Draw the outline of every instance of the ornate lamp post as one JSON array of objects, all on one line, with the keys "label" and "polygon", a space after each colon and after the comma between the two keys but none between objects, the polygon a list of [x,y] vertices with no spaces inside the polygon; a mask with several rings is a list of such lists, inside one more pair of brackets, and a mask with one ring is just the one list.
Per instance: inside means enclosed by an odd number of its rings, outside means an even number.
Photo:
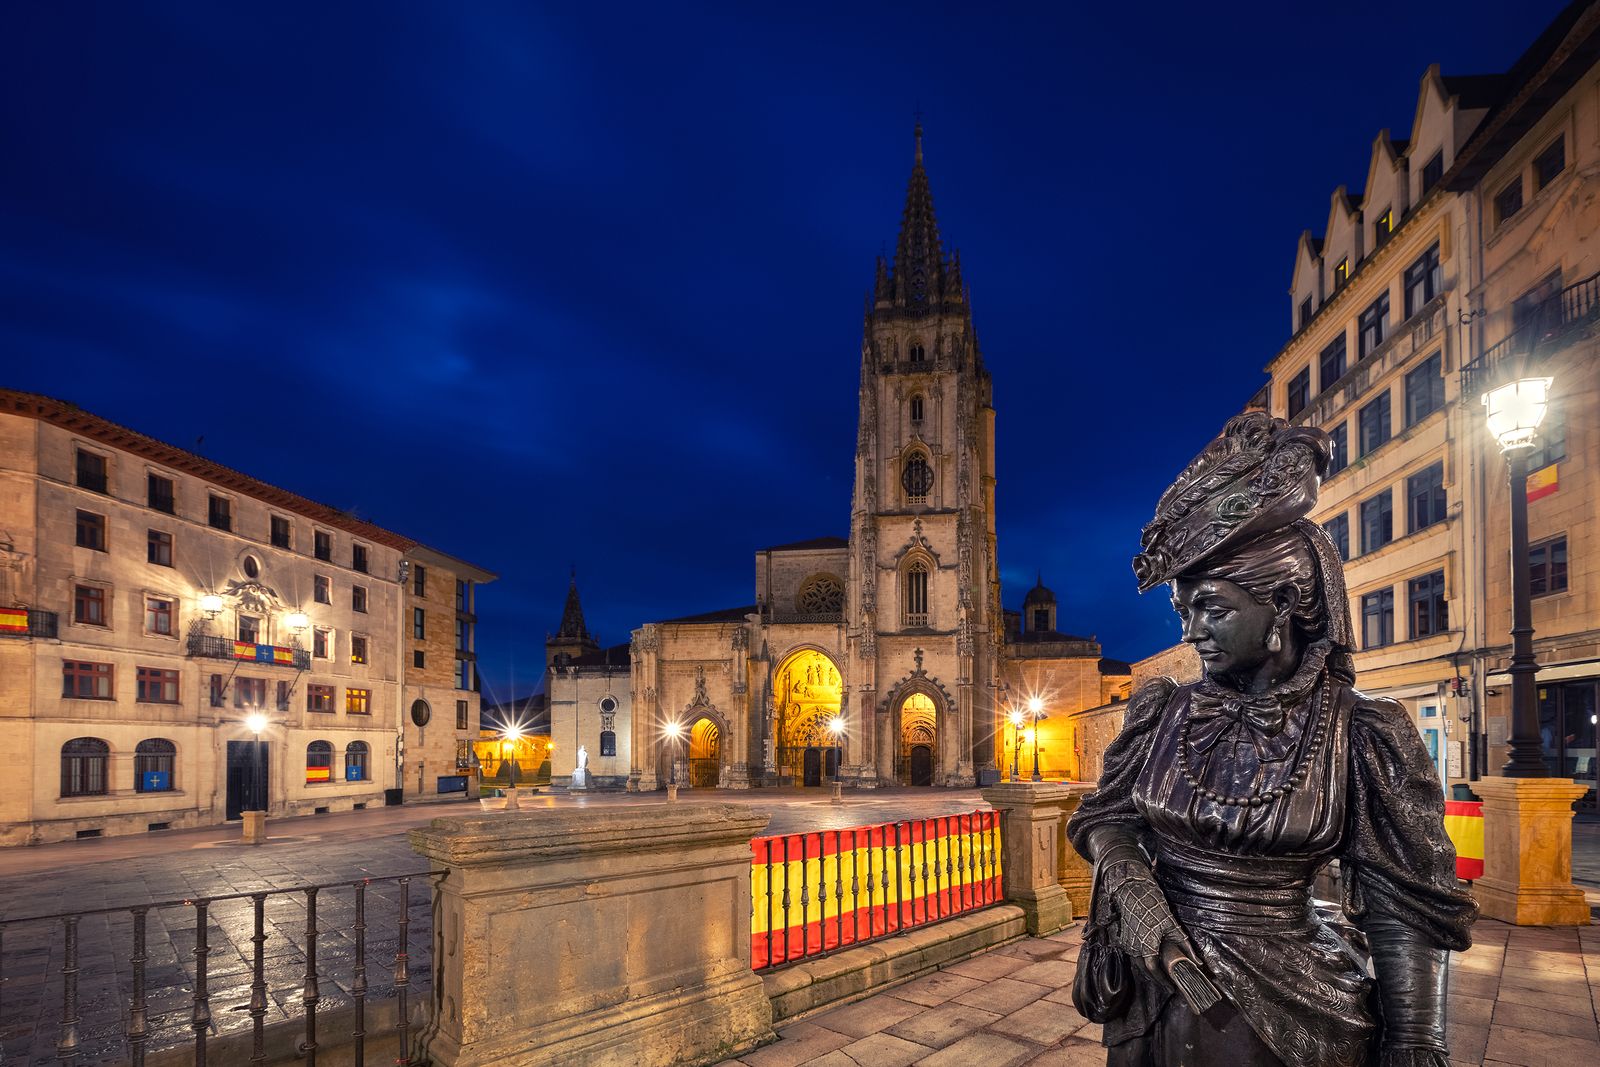
[{"label": "ornate lamp post", "polygon": [[1512,684],[1512,724],[1509,759],[1502,768],[1502,776],[1514,778],[1549,777],[1540,739],[1534,676],[1539,668],[1532,649],[1533,626],[1531,620],[1527,498],[1527,457],[1537,440],[1536,431],[1547,410],[1551,377],[1529,377],[1509,382],[1482,395],[1482,402],[1487,409],[1487,424],[1508,462],[1510,486],[1511,564],[1513,615],[1511,631],[1513,650],[1509,672]]},{"label": "ornate lamp post", "polygon": [[1033,766],[1032,781],[1037,782],[1042,781],[1039,762],[1039,722],[1047,716],[1043,713],[1043,703],[1041,698],[1035,696],[1029,698],[1028,708],[1033,720]]},{"label": "ornate lamp post", "polygon": [[1011,772],[1011,781],[1015,782],[1019,780],[1020,731],[1024,716],[1020,711],[1013,708],[1009,713],[1008,717],[1013,729],[1013,758]]},{"label": "ornate lamp post", "polygon": [[669,776],[668,789],[670,800],[676,800],[678,785],[678,744],[684,733],[684,728],[682,723],[675,720],[667,723],[663,729],[670,740],[671,768]]},{"label": "ornate lamp post", "polygon": [[265,825],[267,801],[263,767],[262,735],[269,724],[268,716],[257,710],[246,715],[244,725],[253,734],[252,765],[248,803],[242,813],[243,830],[245,843],[260,844],[266,840]]},{"label": "ornate lamp post", "polygon": [[834,744],[835,766],[832,801],[836,803],[842,803],[841,758],[841,741],[845,726],[842,716],[835,715],[829,720],[828,729],[833,738]]},{"label": "ornate lamp post", "polygon": [[502,751],[503,761],[510,761],[510,766],[506,810],[520,810],[520,802],[517,788],[519,763],[516,750],[522,735],[521,726],[512,726],[502,734]]}]

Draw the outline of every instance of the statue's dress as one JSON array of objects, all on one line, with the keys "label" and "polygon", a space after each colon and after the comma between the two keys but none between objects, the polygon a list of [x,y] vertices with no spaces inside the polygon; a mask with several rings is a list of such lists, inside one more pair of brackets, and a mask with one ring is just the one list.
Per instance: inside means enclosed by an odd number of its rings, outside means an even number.
[{"label": "statue's dress", "polygon": [[[1163,678],[1141,687],[1130,703],[1122,732],[1106,752],[1103,777],[1068,825],[1080,853],[1091,831],[1112,822],[1136,829],[1167,900],[1206,968],[1250,1027],[1244,1041],[1292,1067],[1350,1067],[1379,1062],[1379,1044],[1362,937],[1313,910],[1310,893],[1314,875],[1328,860],[1339,858],[1345,879],[1344,915],[1359,927],[1377,916],[1400,922],[1437,948],[1465,949],[1476,906],[1455,879],[1453,846],[1443,832],[1442,786],[1417,731],[1398,702],[1363,695],[1327,672],[1328,644],[1310,647],[1294,677],[1267,694],[1243,695],[1208,681],[1185,687]],[[1251,1067],[1234,1024],[1219,1032],[1191,1016],[1179,998],[1141,978],[1139,995],[1125,1016],[1103,1027],[1112,1065],[1222,1064]],[[1446,1066],[1444,1055],[1419,1049],[1385,1050],[1382,1063]],[[1215,1046],[1166,1053],[1160,1030],[1181,1023],[1186,1040]],[[1219,802],[1207,793],[1232,801],[1268,795],[1254,805]]]}]

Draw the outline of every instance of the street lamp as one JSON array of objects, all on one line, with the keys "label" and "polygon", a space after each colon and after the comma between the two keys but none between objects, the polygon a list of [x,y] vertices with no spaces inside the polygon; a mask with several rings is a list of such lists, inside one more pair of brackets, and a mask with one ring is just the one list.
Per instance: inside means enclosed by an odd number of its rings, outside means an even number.
[{"label": "street lamp", "polygon": [[1013,729],[1013,761],[1011,779],[1014,782],[1018,781],[1020,776],[1018,763],[1020,746],[1020,731],[1024,716],[1020,711],[1013,708],[1009,713],[1008,717]]},{"label": "street lamp", "polygon": [[298,610],[288,614],[285,618],[285,624],[290,631],[297,636],[305,631],[310,625],[309,617],[304,613]]},{"label": "street lamp", "polygon": [[837,803],[842,802],[841,760],[841,741],[845,726],[843,718],[836,714],[829,720],[828,729],[834,740],[835,770],[833,785],[833,801]]},{"label": "street lamp", "polygon": [[669,785],[675,793],[678,784],[678,761],[677,754],[679,741],[682,737],[684,731],[682,723],[675,721],[671,721],[665,724],[664,731],[671,740],[671,767],[669,777]]},{"label": "street lamp", "polygon": [[222,597],[214,593],[208,593],[200,597],[199,605],[202,611],[206,613],[209,619],[214,619],[224,610],[224,602]]},{"label": "street lamp", "polygon": [[1539,668],[1533,652],[1527,505],[1527,459],[1537,440],[1537,429],[1547,410],[1551,377],[1528,377],[1506,383],[1483,394],[1481,400],[1487,411],[1487,425],[1505,456],[1509,467],[1513,617],[1511,631],[1513,652],[1509,668],[1512,690],[1512,729],[1509,741],[1510,755],[1501,772],[1504,777],[1529,778],[1549,777],[1540,737],[1534,677]]},{"label": "street lamp", "polygon": [[265,812],[266,802],[263,778],[262,761],[262,735],[268,724],[267,716],[260,712],[251,712],[245,716],[245,724],[254,736],[254,744],[252,752],[252,787],[251,794],[252,810]]},{"label": "street lamp", "polygon": [[1036,695],[1028,699],[1028,708],[1033,720],[1033,768],[1032,781],[1037,782],[1042,780],[1039,762],[1039,723],[1042,718],[1046,717],[1043,712],[1043,700]]}]

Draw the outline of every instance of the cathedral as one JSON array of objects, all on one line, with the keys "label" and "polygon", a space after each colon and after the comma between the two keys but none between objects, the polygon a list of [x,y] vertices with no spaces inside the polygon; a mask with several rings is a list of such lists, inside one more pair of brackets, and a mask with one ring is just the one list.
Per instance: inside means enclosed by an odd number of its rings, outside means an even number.
[{"label": "cathedral", "polygon": [[[647,792],[673,781],[685,786],[737,788],[821,784],[836,777],[853,786],[967,786],[995,781],[1004,756],[1005,709],[1022,697],[1007,678],[1007,641],[1032,633],[1036,652],[1059,647],[1039,644],[1040,625],[1002,610],[995,523],[995,419],[991,379],[979,349],[957,252],[947,255],[937,226],[919,129],[903,217],[892,263],[879,258],[864,320],[858,392],[859,417],[849,538],[824,537],[767,548],[756,553],[753,603],[717,612],[649,623],[633,631],[627,651],[627,692],[616,675],[620,657],[584,643],[573,589],[551,661],[551,684],[570,684],[573,700],[551,698],[552,732],[558,750],[584,744],[591,775]],[[1094,642],[1058,635],[1075,672],[1091,674],[1098,703],[1104,663]],[[626,744],[609,743],[598,760],[594,738],[627,721]]]}]

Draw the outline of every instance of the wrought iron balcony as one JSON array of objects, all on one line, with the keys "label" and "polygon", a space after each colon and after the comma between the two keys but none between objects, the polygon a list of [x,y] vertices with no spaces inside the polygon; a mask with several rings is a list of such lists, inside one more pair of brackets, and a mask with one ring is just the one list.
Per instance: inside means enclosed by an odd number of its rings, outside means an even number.
[{"label": "wrought iron balcony", "polygon": [[188,637],[188,654],[193,657],[252,662],[306,671],[310,665],[310,651],[297,645],[287,647],[243,642],[215,635],[195,633]]},{"label": "wrought iron balcony", "polygon": [[1508,361],[1523,360],[1533,363],[1544,359],[1562,347],[1575,336],[1593,328],[1600,319],[1600,272],[1570,285],[1534,307],[1524,322],[1503,339],[1461,370],[1462,398],[1475,402],[1478,396],[1495,384],[1498,373]]},{"label": "wrought iron balcony", "polygon": [[0,637],[33,638],[56,638],[58,634],[58,617],[56,613],[37,609],[0,607]]},{"label": "wrought iron balcony", "polygon": [[807,624],[838,624],[844,622],[844,612],[841,610],[829,612],[771,612],[770,621],[774,623]]}]

